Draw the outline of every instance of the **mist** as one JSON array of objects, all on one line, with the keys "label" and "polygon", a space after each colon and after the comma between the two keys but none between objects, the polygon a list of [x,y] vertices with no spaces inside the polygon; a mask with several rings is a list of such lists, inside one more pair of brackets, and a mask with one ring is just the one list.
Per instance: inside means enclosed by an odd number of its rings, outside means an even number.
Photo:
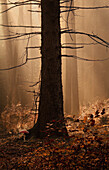
[{"label": "mist", "polygon": [[[40,71],[40,59],[38,60],[32,60],[27,62],[24,66],[10,70],[6,71],[1,71],[0,74],[0,111],[2,111],[6,105],[21,103],[23,107],[24,106],[26,105],[30,107],[32,106],[33,102],[33,93],[27,91],[39,90],[39,87],[28,87],[34,84],[38,81],[39,81]],[[35,36],[35,35],[31,37],[28,36],[17,39],[10,40],[4,41],[0,40],[0,69],[3,69],[13,67],[21,64],[25,62],[26,60],[26,47],[33,46],[40,46],[40,36]],[[40,26],[40,14],[39,14],[28,12],[31,8],[35,8],[31,6],[33,5],[30,5],[26,6],[22,6],[11,10],[6,13],[3,13],[0,17],[0,24],[7,25],[24,26],[22,25],[29,26]],[[26,33],[34,31],[34,29],[34,28],[14,27],[16,28],[10,27],[2,27],[1,25],[0,30],[1,34],[1,38],[5,37],[5,35],[13,36],[17,33]],[[33,48],[28,50],[28,57],[31,58],[36,56],[40,56],[40,50],[38,49]],[[2,5],[0,8],[1,11],[3,11],[10,7],[10,6],[7,5],[7,7]],[[40,29],[35,28],[36,29],[38,29],[35,31],[40,31]],[[7,3],[7,0],[3,1]]]},{"label": "mist", "polygon": [[[66,78],[64,78],[65,92],[65,112],[68,112],[72,114],[77,114],[79,109],[80,112],[82,106],[94,103],[98,100],[103,100],[109,98],[109,82],[108,78],[109,70],[109,60],[101,61],[89,61],[83,60],[85,59],[98,60],[102,60],[106,58],[108,58],[109,53],[108,48],[105,47],[95,42],[88,37],[84,35],[74,35],[72,36],[73,42],[68,34],[65,42],[72,43],[76,43],[76,47],[84,46],[84,48],[79,48],[75,50],[67,50],[66,53],[68,55],[75,55],[79,57],[84,59],[79,59],[67,58],[63,59],[64,61],[64,68],[66,71],[65,70],[64,74]],[[74,14],[73,15],[71,11],[69,15],[69,19],[70,17],[69,24],[69,28],[78,31],[97,35],[99,36],[108,42],[109,38],[108,30],[109,24],[108,18],[109,14],[109,10],[107,9],[98,9],[92,10],[88,9],[90,10],[75,10]],[[77,0],[79,1],[74,1],[74,6],[87,7],[92,7],[103,6],[108,5],[109,1],[103,1],[97,0],[85,1]]]},{"label": "mist", "polygon": [[[81,106],[86,105],[89,103],[92,103],[99,99],[102,100],[109,98],[109,82],[108,78],[109,68],[109,61],[89,61],[81,60],[73,58],[63,57],[62,60],[63,91],[64,97],[64,112],[71,114],[79,114]],[[24,66],[14,69],[7,71],[0,71],[0,112],[4,109],[6,105],[21,103],[23,107],[26,105],[30,107],[32,106],[33,98],[33,93],[28,92],[26,91],[30,91],[39,90],[39,86],[29,87],[39,81],[41,64],[40,60],[33,60],[29,61]],[[108,18],[109,14],[109,9],[99,9],[97,10],[76,10],[75,13],[70,12],[69,19],[69,28],[74,30],[83,32],[88,33],[93,33],[100,36],[107,41],[109,40],[108,30],[109,24]],[[40,46],[41,42],[40,35],[30,37],[26,38],[21,38],[14,40],[0,41],[0,69],[8,68],[24,63],[26,58],[25,51],[26,46]],[[90,59],[95,60],[100,59],[104,59],[108,57],[108,48],[104,47],[99,44],[98,45],[92,40],[86,36],[80,35],[72,35],[72,38],[68,35],[62,35],[61,41],[63,46],[67,43],[72,43],[73,38],[73,42],[75,47],[80,46],[79,44],[85,43],[84,48],[74,49],[62,49],[62,54],[75,55],[84,59]],[[27,5],[16,8],[9,11],[0,15],[0,24],[9,25],[20,25],[40,26],[40,13],[29,12],[28,10],[35,9],[36,11],[36,6],[32,5]],[[1,38],[5,37],[5,35],[14,35],[17,33],[25,33],[30,32],[36,30],[36,28],[12,27],[4,27],[0,26]],[[74,6],[98,6],[107,5],[108,1],[93,0],[83,1],[79,0],[74,2]],[[29,58],[41,55],[39,49],[28,49]],[[62,13],[61,24],[61,28],[67,27],[65,20],[68,16]],[[7,6],[0,6],[0,11],[6,10]],[[37,10],[40,10],[40,7],[37,7]],[[37,31],[41,31],[38,28]],[[7,2],[6,0],[3,2]]]}]

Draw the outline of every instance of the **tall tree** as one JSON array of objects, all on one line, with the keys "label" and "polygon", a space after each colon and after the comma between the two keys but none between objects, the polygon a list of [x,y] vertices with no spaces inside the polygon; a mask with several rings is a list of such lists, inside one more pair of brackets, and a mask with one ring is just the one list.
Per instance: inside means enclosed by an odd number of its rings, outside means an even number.
[{"label": "tall tree", "polygon": [[[61,59],[61,43],[60,22],[60,1],[58,0],[42,0],[41,3],[41,12],[42,10],[41,17],[41,27],[42,29],[41,34],[42,38],[41,47],[42,60],[41,73],[41,82],[40,97],[39,110],[39,114],[37,122],[34,127],[30,130],[30,135],[39,137],[45,135],[44,133],[40,133],[45,129],[46,123],[55,120],[60,121],[58,120],[63,120],[64,116],[63,111],[63,97],[62,88]],[[57,129],[55,129],[56,133],[53,134],[56,135],[63,135],[63,133],[58,133]],[[67,134],[67,131],[65,127],[64,128],[64,134],[68,135]],[[58,130],[62,127],[63,124],[57,124],[60,126]]]},{"label": "tall tree", "polygon": [[[42,56],[41,58],[42,62],[41,71],[41,86],[40,93],[39,110],[39,114],[37,122],[32,129],[28,130],[30,131],[28,137],[34,136],[39,137],[44,137],[45,135],[44,131],[46,127],[46,124],[52,121],[52,125],[55,121],[54,132],[51,134],[58,135],[63,135],[62,129],[66,135],[68,135],[64,123],[60,123],[61,121],[59,120],[64,120],[63,107],[62,83],[61,76],[61,56],[66,57],[71,57],[87,61],[104,61],[108,59],[109,58],[95,60],[86,58],[82,58],[75,55],[61,55],[61,33],[63,34],[76,35],[74,34],[80,35],[84,35],[90,38],[97,43],[108,48],[109,47],[109,43],[96,35],[73,30],[68,28],[61,31],[60,30],[60,3],[64,3],[67,1],[53,0],[41,0],[41,52]],[[93,9],[102,8],[100,7],[80,7],[72,6],[72,4],[73,0],[70,0],[71,2],[70,6],[61,6],[61,8],[65,8],[67,10],[62,10],[61,12],[67,12],[80,9]],[[6,40],[13,39],[25,36],[32,35],[40,34],[40,32],[33,32],[24,34],[18,32],[15,36],[7,37],[0,40]],[[29,58],[28,55],[28,47],[26,47],[26,61],[20,65],[5,69],[0,69],[0,71],[8,70],[20,67],[27,63],[27,61],[40,58],[40,57],[33,58]],[[13,7],[14,8],[23,5],[29,5],[29,2],[33,0],[29,0],[19,3],[20,2],[15,2]],[[72,49],[83,48],[83,46],[74,47],[70,46],[63,47]],[[37,1],[33,4],[38,5],[39,5],[39,1]],[[3,13],[8,11],[13,8],[8,9],[2,12]],[[107,6],[103,6],[103,8],[107,8]],[[2,5],[6,5],[3,2]],[[27,27],[29,26],[25,26],[23,27]],[[67,19],[69,18],[68,16]]]}]

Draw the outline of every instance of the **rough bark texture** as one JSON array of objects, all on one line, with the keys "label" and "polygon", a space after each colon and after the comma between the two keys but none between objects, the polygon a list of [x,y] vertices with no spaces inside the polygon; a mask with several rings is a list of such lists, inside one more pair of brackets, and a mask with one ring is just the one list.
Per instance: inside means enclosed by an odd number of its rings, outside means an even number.
[{"label": "rough bark texture", "polygon": [[[41,50],[42,56],[41,80],[40,100],[39,109],[39,115],[38,120],[36,124],[30,132],[34,134],[39,137],[41,136],[41,131],[45,130],[46,123],[57,119],[57,120],[62,119],[64,118],[63,111],[63,96],[62,92],[61,67],[61,46],[60,25],[60,9],[59,0],[42,0],[41,2],[42,14],[41,18],[42,22],[42,46]],[[66,133],[67,135],[66,127],[64,133]],[[60,127],[60,124],[56,125],[58,126],[59,125]]]}]

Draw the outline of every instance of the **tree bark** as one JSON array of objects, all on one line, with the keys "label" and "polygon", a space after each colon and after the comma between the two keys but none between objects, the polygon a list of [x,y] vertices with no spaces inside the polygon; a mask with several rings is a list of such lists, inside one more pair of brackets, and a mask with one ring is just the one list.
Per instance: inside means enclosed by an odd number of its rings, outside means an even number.
[{"label": "tree bark", "polygon": [[[34,135],[37,137],[45,136],[45,134],[41,132],[44,131],[46,126],[46,122],[50,122],[53,120],[60,121],[58,120],[63,120],[64,116],[63,111],[63,102],[62,83],[61,62],[61,45],[60,24],[60,4],[59,0],[42,0],[41,3],[41,7],[42,11],[41,16],[41,25],[42,29],[41,46],[42,61],[41,70],[41,85],[40,94],[39,113],[38,120],[34,127],[30,130],[30,134]],[[61,136],[65,134],[67,135],[67,131],[64,125],[64,132],[65,133],[58,133],[56,126],[58,126],[58,129],[61,128],[63,124],[62,124],[58,122],[55,127],[56,133],[53,134],[58,135],[56,134],[61,135]]]}]

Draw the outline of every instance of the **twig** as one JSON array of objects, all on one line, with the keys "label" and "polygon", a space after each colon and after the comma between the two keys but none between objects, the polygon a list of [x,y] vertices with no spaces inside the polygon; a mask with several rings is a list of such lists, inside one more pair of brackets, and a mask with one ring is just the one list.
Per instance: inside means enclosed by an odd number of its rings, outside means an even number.
[{"label": "twig", "polygon": [[77,49],[84,48],[84,46],[77,47],[67,46],[63,46],[60,48],[66,48],[73,49]]},{"label": "twig", "polygon": [[0,12],[0,14],[2,14],[8,12],[10,10],[23,5],[40,5],[40,3],[20,3],[22,4],[18,4],[11,7],[5,10]]},{"label": "twig", "polygon": [[64,43],[61,45],[68,45],[66,44],[71,45],[97,45],[97,43]]},{"label": "twig", "polygon": [[39,81],[34,84],[29,86],[29,87],[33,87],[40,83],[42,81]]},{"label": "twig", "polygon": [[[20,34],[15,36],[14,36],[1,39],[0,40],[8,40],[15,39],[25,36],[35,34],[41,34],[41,32],[32,32],[28,33],[21,33],[23,34],[18,33],[16,34]],[[10,34],[10,36],[11,36],[11,35]]]},{"label": "twig", "polygon": [[101,60],[97,59],[96,60],[84,58],[73,55],[60,55],[63,57],[73,58],[86,61],[104,61],[109,60],[109,57],[104,59],[99,59]]},{"label": "twig", "polygon": [[35,10],[27,10],[30,12],[36,12],[41,13],[41,11]]},{"label": "twig", "polygon": [[39,26],[30,26],[18,25],[8,25],[0,24],[0,26],[7,27],[16,27],[20,28],[18,27],[31,28],[42,28]]}]

